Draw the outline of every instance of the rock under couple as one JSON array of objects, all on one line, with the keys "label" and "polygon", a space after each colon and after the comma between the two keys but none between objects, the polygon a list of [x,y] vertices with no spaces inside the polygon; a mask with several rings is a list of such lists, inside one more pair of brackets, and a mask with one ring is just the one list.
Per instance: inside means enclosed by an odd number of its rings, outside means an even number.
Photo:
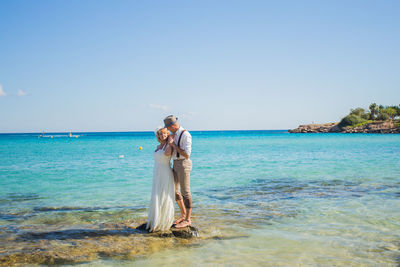
[{"label": "rock under couple", "polygon": [[[179,125],[178,120],[175,116],[171,115],[164,119],[164,127],[159,128],[154,132],[159,143],[154,153],[154,163],[153,180],[151,200],[146,229],[151,232],[168,230],[173,226],[176,228],[183,228],[191,225],[191,220],[192,200],[190,190],[190,173],[192,169],[192,163],[190,159],[192,138],[189,132]],[[173,200],[174,196],[180,210],[180,216],[174,223],[174,204]],[[171,169],[171,157],[173,161],[173,166]]]}]

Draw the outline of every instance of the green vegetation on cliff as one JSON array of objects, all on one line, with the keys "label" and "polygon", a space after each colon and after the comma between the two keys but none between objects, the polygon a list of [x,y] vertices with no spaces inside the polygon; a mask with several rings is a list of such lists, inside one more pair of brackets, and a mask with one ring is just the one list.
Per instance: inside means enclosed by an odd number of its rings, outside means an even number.
[{"label": "green vegetation on cliff", "polygon": [[[372,103],[369,107],[369,111],[359,107],[355,109],[351,109],[350,113],[341,120],[338,125],[341,129],[348,126],[356,127],[357,126],[361,126],[366,124],[377,120],[382,121],[389,120],[394,120],[400,116],[400,105],[396,106],[389,106],[377,105],[376,103]],[[396,123],[399,124],[399,122]]]}]

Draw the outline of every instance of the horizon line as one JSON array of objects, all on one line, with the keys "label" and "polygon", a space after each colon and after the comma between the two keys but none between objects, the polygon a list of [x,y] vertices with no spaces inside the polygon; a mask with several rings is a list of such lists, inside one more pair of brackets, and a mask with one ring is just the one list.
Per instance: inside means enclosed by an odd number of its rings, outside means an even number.
[{"label": "horizon line", "polygon": [[[155,132],[151,130],[144,130],[142,131],[49,131],[44,133],[48,133],[57,134],[62,133],[146,133]],[[287,131],[290,129],[245,129],[247,130],[241,129],[221,129],[217,130],[189,130],[192,132],[208,132],[227,131]],[[42,132],[0,132],[0,134],[42,134]]]}]

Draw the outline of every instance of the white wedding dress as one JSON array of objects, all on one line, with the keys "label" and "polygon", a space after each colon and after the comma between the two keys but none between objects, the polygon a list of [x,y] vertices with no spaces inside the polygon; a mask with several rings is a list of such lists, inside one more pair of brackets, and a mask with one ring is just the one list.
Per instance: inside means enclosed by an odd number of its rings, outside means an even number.
[{"label": "white wedding dress", "polygon": [[171,157],[164,154],[164,148],[154,152],[154,162],[153,181],[151,199],[148,216],[148,220],[146,228],[151,232],[168,230],[172,226],[174,217],[174,179],[170,161]]}]

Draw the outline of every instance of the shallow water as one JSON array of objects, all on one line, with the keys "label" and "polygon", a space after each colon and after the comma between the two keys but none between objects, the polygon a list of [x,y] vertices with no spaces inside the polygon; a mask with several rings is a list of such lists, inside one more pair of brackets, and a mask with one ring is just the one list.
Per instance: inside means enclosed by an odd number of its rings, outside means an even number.
[{"label": "shallow water", "polygon": [[[194,225],[199,228],[200,237],[191,240],[151,237],[137,233],[132,228],[145,221],[151,192],[152,174],[152,153],[156,144],[152,133],[82,133],[78,139],[53,134],[54,138],[40,138],[33,134],[0,136],[0,263],[80,263],[84,265],[185,265],[189,264],[212,265],[266,265],[277,266],[300,265],[339,265],[398,266],[400,260],[400,135],[358,134],[289,134],[284,131],[226,131],[222,132],[193,132],[193,169],[191,183],[194,205]],[[74,257],[62,256],[60,251],[69,251]],[[48,254],[37,254],[38,248]]]}]

